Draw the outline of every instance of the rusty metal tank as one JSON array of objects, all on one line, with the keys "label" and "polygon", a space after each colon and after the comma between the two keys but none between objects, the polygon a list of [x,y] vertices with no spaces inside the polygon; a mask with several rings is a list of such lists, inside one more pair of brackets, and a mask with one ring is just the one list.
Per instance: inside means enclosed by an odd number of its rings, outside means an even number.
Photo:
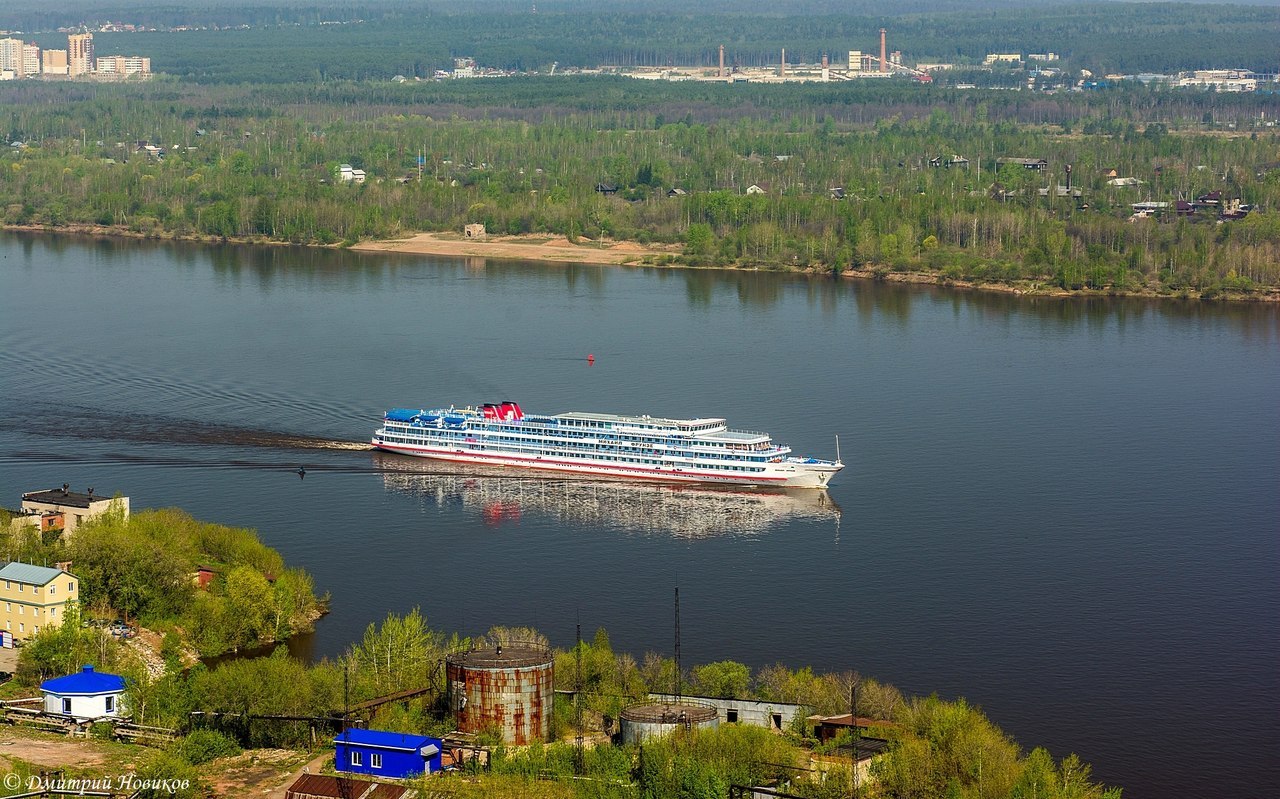
[{"label": "rusty metal tank", "polygon": [[446,676],[450,702],[459,732],[478,733],[491,729],[499,731],[505,744],[523,745],[550,740],[554,690],[554,657],[549,649],[535,645],[514,643],[446,655]]},{"label": "rusty metal tank", "polygon": [[718,711],[714,706],[683,698],[677,701],[639,703],[624,708],[620,715],[623,742],[627,744],[640,743],[649,738],[661,737],[678,730],[709,729],[719,727]]}]

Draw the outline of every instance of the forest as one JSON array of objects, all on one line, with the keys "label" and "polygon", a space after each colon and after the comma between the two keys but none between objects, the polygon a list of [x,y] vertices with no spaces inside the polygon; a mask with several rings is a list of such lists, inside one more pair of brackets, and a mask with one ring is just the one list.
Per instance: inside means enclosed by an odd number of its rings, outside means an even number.
[{"label": "forest", "polygon": [[[11,140],[0,175],[0,214],[12,226],[102,225],[146,236],[180,236],[334,244],[484,223],[492,234],[559,235],[578,242],[605,238],[676,244],[687,265],[928,273],[938,278],[1105,291],[1249,295],[1280,284],[1280,171],[1274,102],[1267,97],[1133,89],[1051,95],[964,91],[888,81],[866,86],[772,86],[651,83],[620,78],[586,77],[407,83],[342,82],[244,87],[197,86],[162,80],[140,85],[9,84],[0,129]],[[368,173],[363,185],[338,182],[336,169],[344,162]],[[1173,205],[1216,193],[1220,202],[1174,214]],[[1220,211],[1235,200],[1253,209],[1242,218],[1221,220]],[[1170,204],[1147,218],[1133,218],[1135,202]],[[1010,158],[1044,159],[1038,170],[999,161]]]},{"label": "forest", "polygon": [[[20,676],[32,682],[74,671],[83,663],[99,661],[110,651],[120,655],[120,663],[128,660],[125,652],[108,646],[106,623],[118,619],[131,625],[142,625],[165,636],[167,652],[176,657],[184,647],[204,657],[284,641],[296,633],[310,631],[323,611],[323,602],[315,596],[311,577],[303,570],[286,567],[279,553],[261,543],[254,531],[200,522],[179,510],[146,510],[127,517],[115,510],[80,525],[72,535],[51,536],[31,529],[13,530],[0,513],[0,547],[6,559],[32,563],[71,562],[80,581],[80,608],[69,611],[61,627],[48,627],[33,637],[23,649]],[[202,567],[216,576],[205,590],[198,589],[192,577]]]}]

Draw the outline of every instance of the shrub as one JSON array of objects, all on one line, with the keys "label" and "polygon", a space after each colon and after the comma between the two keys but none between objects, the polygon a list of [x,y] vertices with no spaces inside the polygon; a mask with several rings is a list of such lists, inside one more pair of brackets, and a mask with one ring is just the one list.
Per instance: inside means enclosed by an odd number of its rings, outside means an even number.
[{"label": "shrub", "polygon": [[232,739],[214,730],[196,730],[185,737],[176,745],[176,752],[184,761],[192,765],[202,765],[218,758],[234,756],[241,752],[239,745]]}]

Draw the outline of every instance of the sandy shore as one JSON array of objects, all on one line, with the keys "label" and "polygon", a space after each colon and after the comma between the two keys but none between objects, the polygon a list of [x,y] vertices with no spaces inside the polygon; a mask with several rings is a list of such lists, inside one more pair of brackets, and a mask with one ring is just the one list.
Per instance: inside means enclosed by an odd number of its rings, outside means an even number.
[{"label": "sandy shore", "polygon": [[352,246],[350,250],[374,252],[398,252],[416,254],[600,264],[639,264],[647,260],[651,263],[661,256],[671,256],[680,253],[679,248],[661,245],[645,245],[628,241],[581,242],[576,245],[564,237],[543,235],[505,236],[489,236],[483,239],[466,239],[456,233],[421,233],[405,239],[362,242]]}]

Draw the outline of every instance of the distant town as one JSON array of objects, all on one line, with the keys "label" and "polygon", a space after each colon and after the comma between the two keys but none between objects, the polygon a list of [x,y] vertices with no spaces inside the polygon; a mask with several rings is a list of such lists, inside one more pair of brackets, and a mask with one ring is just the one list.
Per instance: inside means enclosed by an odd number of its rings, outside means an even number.
[{"label": "distant town", "polygon": [[95,56],[92,32],[69,33],[67,49],[42,49],[36,44],[12,37],[0,39],[0,80],[33,79],[43,78],[52,79],[88,79],[111,80],[146,78],[151,75],[151,61],[149,57],[134,55]]},{"label": "distant town", "polygon": [[[923,84],[932,83],[941,72],[956,76],[949,82],[958,89],[993,88],[976,79],[979,73],[1002,72],[1009,78],[1018,77],[1012,86],[1006,78],[998,88],[1046,91],[1103,89],[1126,82],[1157,86],[1237,93],[1280,88],[1280,75],[1238,67],[1193,70],[1174,73],[1098,74],[1088,68],[1064,69],[1058,52],[988,52],[980,63],[955,63],[923,60],[909,63],[900,50],[889,50],[889,30],[879,29],[879,50],[849,49],[843,58],[824,54],[818,62],[790,61],[784,48],[775,63],[743,65],[736,62],[723,44],[718,47],[719,62],[713,65],[622,66],[605,64],[592,67],[565,67],[555,63],[534,72],[484,66],[471,56],[453,57],[453,69],[434,69],[429,76],[393,76],[396,83],[457,79],[511,77],[523,75],[617,75],[648,80],[778,84],[783,83],[833,82],[869,79],[907,78]],[[57,29],[68,36],[68,49],[45,49],[16,37],[19,33],[0,30],[0,53],[0,80],[35,78],[72,78],[110,80],[151,76],[151,58],[138,55],[95,56],[92,31],[87,28]],[[161,28],[114,22],[95,23],[92,30],[104,33],[168,32],[207,30],[248,30],[251,26],[185,26]],[[326,21],[318,25],[360,25],[364,20]],[[975,82],[966,82],[965,74],[974,75]]]}]

